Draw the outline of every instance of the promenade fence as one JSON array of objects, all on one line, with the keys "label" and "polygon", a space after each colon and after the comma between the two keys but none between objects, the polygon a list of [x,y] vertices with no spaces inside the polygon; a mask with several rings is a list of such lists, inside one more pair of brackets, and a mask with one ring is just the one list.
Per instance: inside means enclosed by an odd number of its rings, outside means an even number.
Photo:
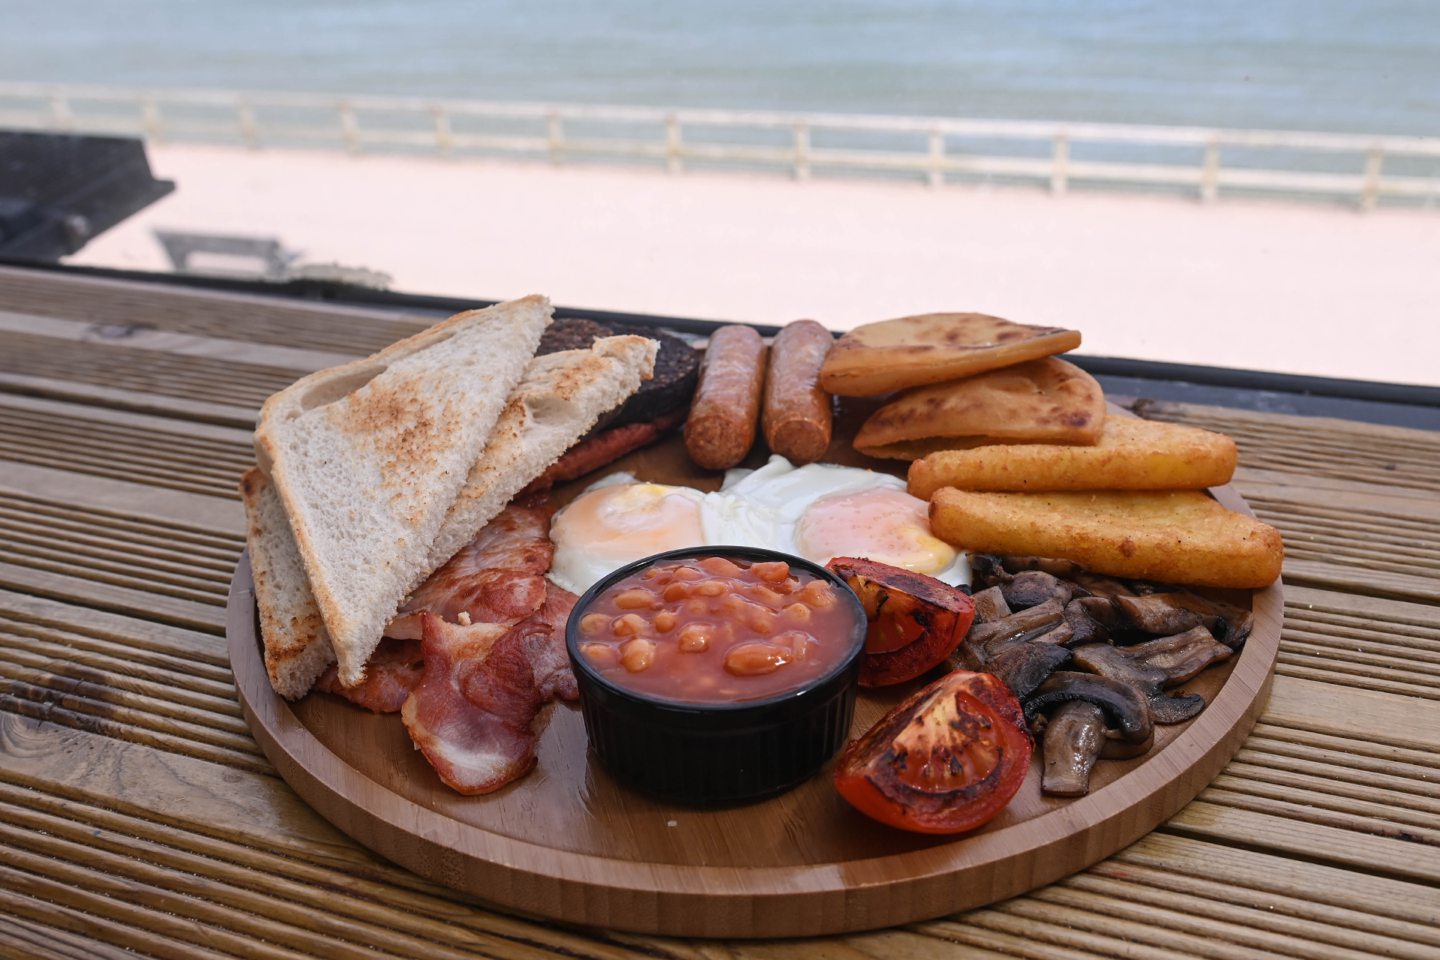
[{"label": "promenade fence", "polygon": [[1181,191],[1211,203],[1224,192],[1343,200],[1368,210],[1382,202],[1440,206],[1440,137],[900,116],[657,108],[264,92],[129,89],[0,82],[0,128],[143,136],[153,142],[227,143],[254,148],[330,148],[351,151],[422,151],[448,157],[479,156],[543,159],[552,163],[587,161],[643,163],[677,174],[688,168],[771,170],[802,180],[821,174],[906,177],[938,187],[948,182],[1030,184],[1060,195],[1073,187]]}]

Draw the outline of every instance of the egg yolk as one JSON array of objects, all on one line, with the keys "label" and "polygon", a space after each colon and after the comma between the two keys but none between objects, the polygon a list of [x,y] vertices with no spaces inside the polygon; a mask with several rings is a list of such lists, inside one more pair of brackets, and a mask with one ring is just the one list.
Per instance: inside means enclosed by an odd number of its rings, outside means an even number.
[{"label": "egg yolk", "polygon": [[585,551],[611,556],[618,554],[635,559],[663,551],[698,545],[704,543],[699,510],[695,501],[674,492],[677,488],[659,484],[635,483],[603,487],[580,496],[555,518],[551,535],[555,542]]},{"label": "egg yolk", "polygon": [[956,550],[930,533],[927,503],[903,491],[889,488],[876,488],[848,494],[835,495],[819,499],[807,509],[796,527],[796,544],[804,556],[822,564],[837,556],[856,556],[926,574],[938,573],[955,561]]}]

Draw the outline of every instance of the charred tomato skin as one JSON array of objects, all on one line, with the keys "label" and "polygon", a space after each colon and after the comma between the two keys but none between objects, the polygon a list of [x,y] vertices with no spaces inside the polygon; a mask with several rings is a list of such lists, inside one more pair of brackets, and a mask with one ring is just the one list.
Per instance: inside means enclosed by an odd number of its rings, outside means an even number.
[{"label": "charred tomato skin", "polygon": [[1001,681],[989,674],[954,671],[915,693],[890,711],[866,733],[846,746],[835,766],[835,785],[843,798],[862,813],[889,826],[927,834],[953,834],[978,828],[998,814],[1016,793],[1029,771],[1034,747],[1019,701]]},{"label": "charred tomato skin", "polygon": [[936,579],[882,563],[859,558],[836,557],[825,566],[846,581],[860,599],[868,620],[866,651],[861,661],[859,682],[862,687],[878,687],[902,683],[921,676],[944,661],[964,639],[974,619],[974,605],[969,595]]}]

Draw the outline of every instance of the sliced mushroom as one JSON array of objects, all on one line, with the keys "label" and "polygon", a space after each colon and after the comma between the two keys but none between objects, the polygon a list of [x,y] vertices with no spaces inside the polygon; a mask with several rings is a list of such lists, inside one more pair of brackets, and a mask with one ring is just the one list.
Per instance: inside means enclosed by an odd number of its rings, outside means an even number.
[{"label": "sliced mushroom", "polygon": [[1033,637],[1031,642],[1061,646],[1069,646],[1073,640],[1073,632],[1069,625],[1062,621],[1050,629]]},{"label": "sliced mushroom", "polygon": [[1012,556],[1001,558],[1002,567],[1011,574],[1018,574],[1025,571],[1042,571],[1056,577],[1069,579],[1073,581],[1076,576],[1085,572],[1083,567],[1073,561],[1051,558],[1028,556]]},{"label": "sliced mushroom", "polygon": [[969,557],[972,585],[983,589],[1008,582],[1011,576],[1002,563],[1002,558],[997,555],[973,553]]},{"label": "sliced mushroom", "polygon": [[979,624],[997,621],[1009,616],[1013,612],[1006,603],[1000,586],[993,586],[974,594],[972,598],[975,611],[974,623]]},{"label": "sliced mushroom", "polygon": [[972,625],[965,642],[984,658],[1000,653],[1001,648],[1008,643],[1028,639],[1046,632],[1063,622],[1063,610],[1058,601],[1050,601],[1029,609],[1015,612],[1004,618],[996,621]]},{"label": "sliced mushroom", "polygon": [[1097,596],[1075,597],[1067,607],[1072,604],[1076,605],[1095,621],[1112,632],[1123,628],[1125,623],[1112,598]]},{"label": "sliced mushroom", "polygon": [[1170,725],[1185,722],[1197,715],[1204,709],[1206,702],[1203,696],[1199,694],[1172,696],[1161,693],[1151,697],[1149,703],[1153,722],[1162,725]]},{"label": "sliced mushroom", "polygon": [[1043,744],[1044,758],[1042,792],[1049,795],[1073,797],[1088,794],[1090,773],[1106,742],[1105,713],[1099,706],[1088,701],[1078,700],[1065,703],[1056,709],[1045,728]]},{"label": "sliced mushroom", "polygon": [[[1251,611],[1222,601],[1200,596],[1189,591],[1179,591],[1176,595],[1181,603],[1207,617],[1206,625],[1215,638],[1232,649],[1239,649],[1250,634],[1253,624],[1253,615]],[[1214,617],[1213,622],[1207,618]]]},{"label": "sliced mushroom", "polygon": [[1167,678],[1166,671],[1152,667],[1142,661],[1127,657],[1119,648],[1098,644],[1092,644],[1072,650],[1073,660],[1076,665],[1113,680],[1131,685],[1148,700],[1153,723],[1168,725],[1183,722],[1198,714],[1205,705],[1204,699],[1198,695],[1171,697],[1160,691]]},{"label": "sliced mushroom", "polygon": [[1011,609],[1022,609],[1038,605],[1055,598],[1063,607],[1072,598],[1074,586],[1044,571],[1026,571],[1017,574],[1007,583],[1000,585],[1003,597]]},{"label": "sliced mushroom", "polygon": [[1023,700],[1033,692],[1056,670],[1071,660],[1071,652],[1062,646],[1043,643],[1027,642],[1011,646],[988,662],[985,671],[999,677],[1012,691],[1018,699]]},{"label": "sliced mushroom", "polygon": [[1093,617],[1082,603],[1083,599],[1098,599],[1096,598],[1076,598],[1067,604],[1063,614],[1065,622],[1071,629],[1072,638],[1070,642],[1073,645],[1104,642],[1110,639],[1110,632],[1108,628]]},{"label": "sliced mushroom", "polygon": [[1036,714],[1058,704],[1075,700],[1085,700],[1101,707],[1109,718],[1111,727],[1117,729],[1124,740],[1132,744],[1151,739],[1153,732],[1148,703],[1140,691],[1131,685],[1092,674],[1069,671],[1059,671],[1050,676],[1023,705],[1027,720]]},{"label": "sliced mushroom", "polygon": [[1107,730],[1105,743],[1100,754],[1103,759],[1113,759],[1117,760],[1130,759],[1144,755],[1152,749],[1154,741],[1152,725],[1152,732],[1151,736],[1142,741],[1131,743],[1122,738],[1118,731]]},{"label": "sliced mushroom", "polygon": [[1230,647],[1217,641],[1204,626],[1198,626],[1182,633],[1123,648],[1119,652],[1125,658],[1143,663],[1148,667],[1164,674],[1163,686],[1172,687],[1189,680],[1211,664],[1228,659],[1232,654]]},{"label": "sliced mushroom", "polygon": [[1164,671],[1148,667],[1142,662],[1125,656],[1118,648],[1105,644],[1089,644],[1073,648],[1072,655],[1076,666],[1116,681],[1133,685],[1146,697],[1152,696],[1160,690],[1166,675]]},{"label": "sliced mushroom", "polygon": [[1155,593],[1143,596],[1120,596],[1115,598],[1114,603],[1140,631],[1157,636],[1168,636],[1186,631],[1198,625],[1212,627],[1220,618],[1212,612],[1208,615],[1187,603],[1185,595],[1178,593]]},{"label": "sliced mushroom", "polygon": [[1128,584],[1119,580],[1092,573],[1081,571],[1071,578],[1079,589],[1092,596],[1111,598],[1119,596],[1130,596],[1135,594]]}]

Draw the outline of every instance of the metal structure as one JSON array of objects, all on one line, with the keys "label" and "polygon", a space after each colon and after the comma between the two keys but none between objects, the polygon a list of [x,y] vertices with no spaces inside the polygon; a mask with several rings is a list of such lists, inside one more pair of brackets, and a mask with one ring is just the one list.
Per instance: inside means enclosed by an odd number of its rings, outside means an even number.
[{"label": "metal structure", "polygon": [[1440,137],[1398,136],[1085,123],[493,102],[467,100],[261,92],[152,90],[0,83],[0,127],[142,135],[153,141],[229,143],[252,147],[337,148],[351,152],[417,150],[445,156],[492,156],[543,159],[553,163],[587,160],[651,163],[674,174],[696,165],[785,171],[800,181],[820,173],[902,176],[940,186],[950,181],[1036,184],[1059,196],[1075,186],[1183,191],[1211,203],[1224,191],[1344,199],[1369,210],[1382,201],[1430,205],[1440,204]]}]

